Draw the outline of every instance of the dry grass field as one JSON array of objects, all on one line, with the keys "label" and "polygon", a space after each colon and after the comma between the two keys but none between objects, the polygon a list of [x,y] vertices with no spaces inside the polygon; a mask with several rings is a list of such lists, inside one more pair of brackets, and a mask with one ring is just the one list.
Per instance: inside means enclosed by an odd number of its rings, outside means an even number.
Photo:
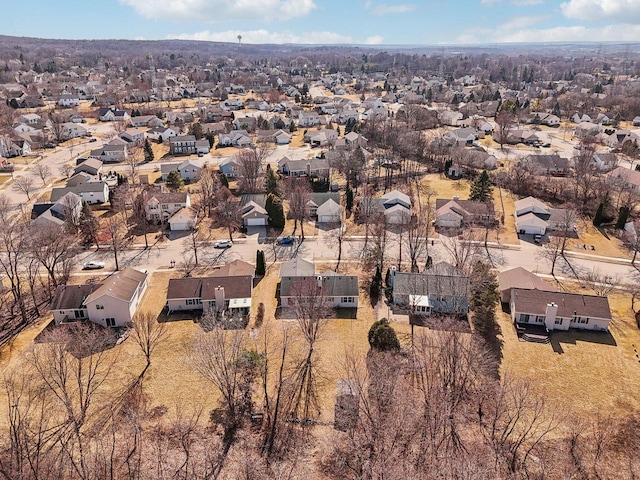
[{"label": "dry grass field", "polygon": [[552,333],[550,344],[530,343],[518,340],[509,315],[505,313],[498,316],[504,342],[503,352],[502,373],[525,378],[533,382],[542,394],[565,415],[583,417],[600,414],[617,416],[630,413],[640,408],[640,399],[637,394],[637,387],[640,382],[640,361],[633,349],[640,349],[640,333],[635,325],[628,295],[617,293],[609,297],[613,320],[610,326],[610,333],[569,331]]}]

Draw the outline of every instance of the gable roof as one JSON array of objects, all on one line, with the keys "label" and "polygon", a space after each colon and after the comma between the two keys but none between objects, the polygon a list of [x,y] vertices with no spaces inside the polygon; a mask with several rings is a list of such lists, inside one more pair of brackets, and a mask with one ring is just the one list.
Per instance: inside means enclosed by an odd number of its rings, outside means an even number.
[{"label": "gable roof", "polygon": [[611,313],[607,297],[600,296],[548,291],[543,294],[536,290],[529,290],[517,288],[513,288],[511,294],[511,298],[514,303],[514,311],[538,315],[545,315],[547,304],[554,303],[558,306],[557,317],[567,318],[571,318],[575,316],[594,317],[606,319],[611,319]]},{"label": "gable roof", "polygon": [[129,267],[114,274],[110,277],[97,289],[89,295],[86,301],[90,302],[94,301],[103,296],[110,296],[124,301],[129,302],[138,288],[146,279],[149,274]]},{"label": "gable roof", "polygon": [[300,257],[295,257],[288,261],[281,264],[279,274],[280,278],[286,277],[307,276],[311,276],[315,274],[315,264],[312,262],[304,259]]},{"label": "gable roof", "polygon": [[202,286],[201,297],[203,301],[215,299],[215,289],[218,287],[223,287],[224,291],[225,299],[242,298],[250,298],[252,290],[253,280],[253,276],[235,276],[233,277],[212,277],[202,278]]},{"label": "gable roof", "polygon": [[358,283],[358,276],[337,275],[334,271],[329,273],[321,275],[305,276],[282,277],[280,287],[280,295],[286,297],[291,296],[295,291],[295,285],[304,282],[312,282],[317,283],[321,278],[322,291],[326,297],[352,296],[356,298],[359,294]]},{"label": "gable roof", "polygon": [[53,310],[59,310],[76,309],[80,308],[84,305],[85,301],[90,294],[102,286],[101,284],[84,284],[82,285],[59,285],[56,290],[50,309]]},{"label": "gable roof", "polygon": [[241,260],[235,260],[216,269],[211,273],[210,277],[224,277],[247,276],[253,276],[255,271],[255,267],[249,263]]},{"label": "gable roof", "polygon": [[521,267],[517,267],[512,269],[501,272],[498,273],[499,291],[509,290],[512,288],[516,288],[529,290],[552,291],[557,291],[557,289],[552,285],[548,283],[538,276],[527,270]]}]

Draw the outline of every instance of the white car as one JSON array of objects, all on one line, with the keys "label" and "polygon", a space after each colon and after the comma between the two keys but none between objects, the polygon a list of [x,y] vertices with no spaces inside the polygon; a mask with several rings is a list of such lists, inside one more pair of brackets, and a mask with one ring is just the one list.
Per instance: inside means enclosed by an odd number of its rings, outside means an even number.
[{"label": "white car", "polygon": [[87,270],[100,269],[104,268],[105,266],[105,262],[101,261],[89,261],[84,263],[83,264],[83,269]]},{"label": "white car", "polygon": [[233,244],[232,241],[228,240],[219,240],[214,243],[214,248],[217,248],[224,249],[232,247]]}]

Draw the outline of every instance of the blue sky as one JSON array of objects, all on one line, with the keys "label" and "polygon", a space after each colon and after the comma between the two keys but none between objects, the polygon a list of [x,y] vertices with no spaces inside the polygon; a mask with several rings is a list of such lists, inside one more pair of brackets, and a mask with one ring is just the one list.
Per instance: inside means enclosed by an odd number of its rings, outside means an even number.
[{"label": "blue sky", "polygon": [[236,42],[238,34],[243,36],[243,43],[386,44],[432,45],[437,44],[479,44],[513,42],[593,41],[640,41],[640,0],[325,0],[22,0],[18,2],[4,1],[2,34],[48,38],[100,38],[159,39],[174,38]]}]

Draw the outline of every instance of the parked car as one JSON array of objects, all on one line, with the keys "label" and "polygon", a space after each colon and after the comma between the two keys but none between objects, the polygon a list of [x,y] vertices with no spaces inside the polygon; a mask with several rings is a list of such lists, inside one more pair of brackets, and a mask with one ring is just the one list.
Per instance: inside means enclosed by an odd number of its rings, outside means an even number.
[{"label": "parked car", "polygon": [[91,137],[89,141],[90,142],[95,142],[98,140],[94,137]]},{"label": "parked car", "polygon": [[534,235],[534,242],[537,243],[541,243],[542,241],[542,236],[538,234]]},{"label": "parked car", "polygon": [[279,237],[276,239],[276,243],[280,245],[289,245],[294,243],[294,237],[292,236],[286,236],[284,237]]},{"label": "parked car", "polygon": [[231,240],[217,240],[219,241],[214,242],[214,248],[224,249],[232,247],[233,244]]},{"label": "parked car", "polygon": [[100,269],[104,268],[105,266],[105,262],[101,261],[89,261],[84,263],[83,264],[83,269],[87,270]]}]

